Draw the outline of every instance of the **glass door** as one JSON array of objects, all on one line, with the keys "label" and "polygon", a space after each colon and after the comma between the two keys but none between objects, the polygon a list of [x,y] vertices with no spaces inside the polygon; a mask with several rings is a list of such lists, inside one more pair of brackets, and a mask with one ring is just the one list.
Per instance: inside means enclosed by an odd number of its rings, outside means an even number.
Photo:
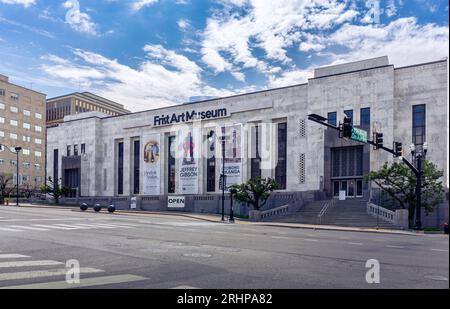
[{"label": "glass door", "polygon": [[357,186],[356,193],[357,197],[363,197],[363,180],[357,180],[356,182]]},{"label": "glass door", "polygon": [[348,191],[347,196],[350,198],[354,198],[355,196],[355,182],[354,180],[350,180],[349,182],[348,180]]}]

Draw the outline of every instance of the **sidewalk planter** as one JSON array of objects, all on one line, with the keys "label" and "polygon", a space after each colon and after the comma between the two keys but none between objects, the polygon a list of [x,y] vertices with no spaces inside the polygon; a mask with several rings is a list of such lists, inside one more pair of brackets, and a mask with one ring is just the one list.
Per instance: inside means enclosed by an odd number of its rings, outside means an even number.
[{"label": "sidewalk planter", "polygon": [[108,205],[108,212],[110,213],[114,213],[116,209],[114,205],[110,205],[109,207]]},{"label": "sidewalk planter", "polygon": [[101,210],[101,206],[98,204],[97,203],[94,207],[94,211],[96,212],[100,212]]},{"label": "sidewalk planter", "polygon": [[85,203],[84,203],[80,205],[80,208],[82,211],[86,211],[88,209],[88,205]]}]

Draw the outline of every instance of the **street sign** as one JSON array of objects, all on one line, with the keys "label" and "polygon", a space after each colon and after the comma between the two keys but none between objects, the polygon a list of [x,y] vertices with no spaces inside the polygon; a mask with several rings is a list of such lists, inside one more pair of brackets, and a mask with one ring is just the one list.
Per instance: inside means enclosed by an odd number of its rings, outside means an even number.
[{"label": "street sign", "polygon": [[352,131],[351,139],[357,141],[365,143],[367,143],[367,132],[363,130],[354,127],[353,126]]}]

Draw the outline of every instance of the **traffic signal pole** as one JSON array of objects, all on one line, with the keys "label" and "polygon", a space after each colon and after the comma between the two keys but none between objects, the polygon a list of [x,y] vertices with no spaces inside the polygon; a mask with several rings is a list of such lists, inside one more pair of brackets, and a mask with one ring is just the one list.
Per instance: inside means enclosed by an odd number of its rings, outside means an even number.
[{"label": "traffic signal pole", "polygon": [[[403,163],[404,163],[412,170],[416,177],[416,229],[421,229],[421,192],[423,172],[422,171],[422,159],[420,156],[418,159],[418,164],[417,168],[410,162],[402,156],[401,151],[397,151],[402,147],[401,143],[394,143],[394,149],[387,148],[383,145],[376,142],[376,136],[375,141],[367,140],[368,144],[375,146],[375,149],[381,149],[387,152],[392,154],[396,158],[401,157]],[[350,123],[353,128],[351,118],[349,122],[347,116],[342,125],[337,126],[327,123],[327,118],[316,114],[311,114],[307,116],[309,120],[330,128],[338,131],[341,133],[345,133],[349,129],[343,128]],[[346,136],[343,134],[341,138],[344,137],[351,139],[348,135],[348,131]],[[382,133],[381,135],[381,141],[382,139]],[[360,142],[362,141],[354,140]]]}]

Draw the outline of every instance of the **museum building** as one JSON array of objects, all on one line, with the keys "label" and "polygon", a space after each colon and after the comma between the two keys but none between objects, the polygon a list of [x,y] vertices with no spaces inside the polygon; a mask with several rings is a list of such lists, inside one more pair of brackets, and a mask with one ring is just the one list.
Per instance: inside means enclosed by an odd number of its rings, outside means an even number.
[{"label": "museum building", "polygon": [[110,116],[97,112],[66,116],[63,123],[47,130],[47,176],[61,180],[64,185],[73,189],[72,198],[87,198],[114,199],[124,205],[137,200],[142,209],[165,210],[168,196],[184,196],[190,201],[192,211],[216,211],[207,207],[221,195],[220,176],[225,171],[227,186],[260,176],[274,178],[279,186],[277,193],[288,199],[297,198],[302,192],[311,197],[338,196],[340,191],[345,191],[347,198],[367,198],[369,186],[364,177],[370,170],[378,170],[385,162],[394,160],[391,154],[378,150],[367,144],[340,138],[338,132],[308,120],[308,114],[322,115],[329,124],[338,125],[346,116],[352,119],[354,125],[367,132],[370,140],[374,132],[384,133],[384,145],[390,148],[394,141],[403,143],[404,156],[412,160],[409,148],[412,143],[419,149],[427,142],[428,148],[427,159],[432,161],[445,172],[444,186],[448,189],[448,60],[443,60],[397,68],[389,63],[388,56],[361,61],[319,68],[314,71],[314,77],[304,84],[174,106],[117,116]]}]

